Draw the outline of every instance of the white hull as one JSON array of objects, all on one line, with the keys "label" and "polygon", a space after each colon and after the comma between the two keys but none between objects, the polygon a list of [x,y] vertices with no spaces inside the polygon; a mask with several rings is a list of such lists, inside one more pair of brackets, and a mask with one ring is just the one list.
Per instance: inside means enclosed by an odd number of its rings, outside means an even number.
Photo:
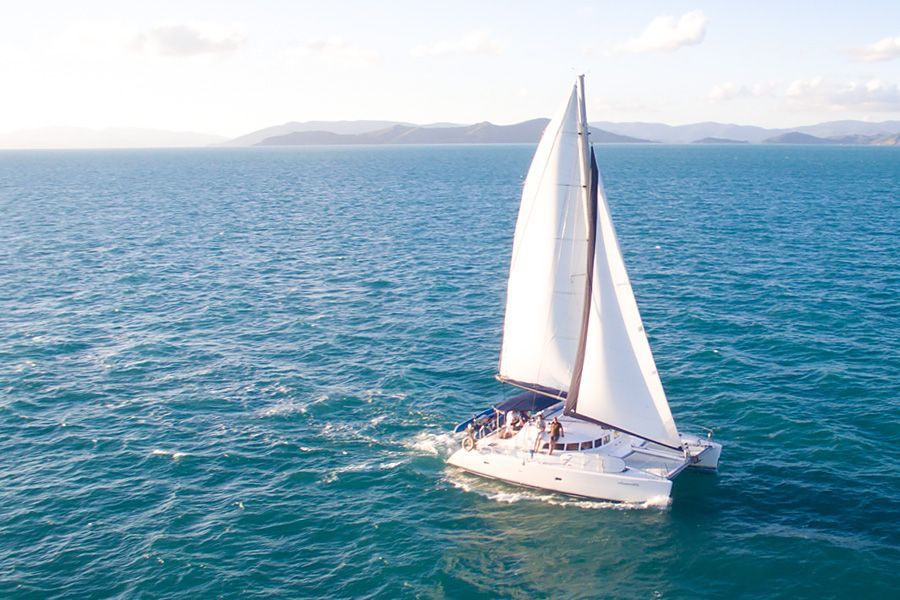
[{"label": "white hull", "polygon": [[619,435],[595,425],[563,418],[568,433],[561,441],[609,436],[610,442],[599,448],[581,451],[533,452],[534,433],[525,428],[513,438],[502,441],[496,432],[480,440],[473,450],[460,449],[448,458],[449,464],[474,474],[515,484],[585,498],[632,503],[654,502],[670,496],[673,478],[685,468],[692,467],[713,470],[717,468],[721,445],[687,435],[682,438],[688,447],[688,457],[680,452],[650,444],[628,435]]},{"label": "white hull", "polygon": [[670,496],[672,481],[664,477],[647,477],[640,473],[607,473],[594,468],[586,468],[561,461],[557,464],[532,460],[523,456],[506,455],[485,450],[468,452],[461,449],[448,458],[448,463],[474,474],[511,483],[585,498],[634,503],[641,503]]}]

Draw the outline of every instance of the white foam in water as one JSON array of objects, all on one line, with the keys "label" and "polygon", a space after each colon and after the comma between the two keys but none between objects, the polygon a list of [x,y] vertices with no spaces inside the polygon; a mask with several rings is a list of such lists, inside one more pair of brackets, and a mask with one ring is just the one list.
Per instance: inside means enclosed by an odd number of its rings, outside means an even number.
[{"label": "white foam in water", "polygon": [[264,417],[282,416],[295,413],[300,414],[305,414],[310,407],[319,404],[328,400],[329,396],[326,394],[321,394],[313,400],[305,403],[301,403],[294,400],[281,400],[258,411],[257,416]]},{"label": "white foam in water", "polygon": [[[411,457],[402,457],[396,460],[389,461],[374,459],[330,469],[322,480],[325,483],[330,483],[336,481],[342,473],[373,471],[376,470],[390,470],[408,462]],[[396,457],[396,452],[380,457],[384,459]]]},{"label": "white foam in water", "polygon": [[422,453],[438,456],[449,457],[458,446],[458,444],[454,437],[449,433],[439,433],[420,432],[413,438],[412,442],[404,443],[407,448]]},{"label": "white foam in water", "polygon": [[400,393],[387,393],[380,389],[369,389],[363,391],[362,398],[368,403],[372,403],[375,398],[387,398],[401,400],[406,399],[406,394]]},{"label": "white foam in water", "polygon": [[379,465],[379,469],[386,470],[393,469],[409,461],[406,459],[401,459],[393,461],[384,462]]},{"label": "white foam in water", "polygon": [[260,417],[264,417],[282,416],[294,413],[304,414],[307,410],[306,406],[291,400],[282,400],[257,412]]},{"label": "white foam in water", "polygon": [[172,459],[177,461],[188,454],[184,452],[165,450],[159,449],[154,449],[151,453],[152,456],[170,456]]},{"label": "white foam in water", "polygon": [[572,507],[587,509],[637,510],[646,509],[667,509],[671,504],[671,498],[662,495],[641,503],[633,503],[617,502],[582,499],[527,489],[516,490],[498,489],[492,486],[490,482],[448,470],[445,478],[451,485],[466,492],[472,492],[491,500],[502,503],[539,502],[555,506]]}]

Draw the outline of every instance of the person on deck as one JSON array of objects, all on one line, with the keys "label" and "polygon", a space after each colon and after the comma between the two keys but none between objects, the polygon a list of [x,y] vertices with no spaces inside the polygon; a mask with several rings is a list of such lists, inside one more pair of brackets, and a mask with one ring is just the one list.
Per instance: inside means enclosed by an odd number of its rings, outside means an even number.
[{"label": "person on deck", "polygon": [[515,411],[510,410],[505,413],[505,436],[503,437],[509,438],[514,437],[516,430],[514,426],[516,417]]},{"label": "person on deck", "polygon": [[534,447],[532,453],[541,451],[540,450],[541,445],[546,438],[546,427],[543,413],[538,413],[534,423],[536,431],[536,437]]},{"label": "person on deck", "polygon": [[560,437],[564,436],[564,431],[562,426],[557,417],[554,417],[549,427],[550,431],[550,437],[549,454],[552,454],[555,445],[557,441]]}]

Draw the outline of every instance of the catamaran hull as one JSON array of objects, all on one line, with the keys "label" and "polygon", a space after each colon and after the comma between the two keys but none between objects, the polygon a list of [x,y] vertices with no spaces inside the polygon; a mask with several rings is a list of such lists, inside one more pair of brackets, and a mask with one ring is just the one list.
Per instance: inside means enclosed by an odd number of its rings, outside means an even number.
[{"label": "catamaran hull", "polygon": [[[697,461],[688,466],[693,469],[711,471],[716,471],[718,467],[722,448],[721,444],[714,442],[697,442],[702,443],[706,446],[705,450],[698,454]],[[692,439],[700,440],[700,438],[694,438]]]},{"label": "catamaran hull", "polygon": [[633,503],[644,503],[669,498],[673,482],[665,477],[651,478],[645,473],[633,473],[629,470],[616,473],[601,472],[596,470],[583,470],[562,464],[549,464],[523,457],[479,450],[467,451],[461,448],[448,459],[449,464],[474,474],[511,483],[589,499]]}]

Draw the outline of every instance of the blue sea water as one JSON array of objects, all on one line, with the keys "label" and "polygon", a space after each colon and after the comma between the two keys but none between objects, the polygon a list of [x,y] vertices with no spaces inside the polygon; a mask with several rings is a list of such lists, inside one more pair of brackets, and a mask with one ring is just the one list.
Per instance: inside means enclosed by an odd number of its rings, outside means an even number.
[{"label": "blue sea water", "polygon": [[520,188],[532,151],[529,146],[0,152],[0,597],[318,597],[557,598],[890,597],[900,583],[900,150],[870,147],[599,146],[598,155],[624,254],[674,416],[684,432],[712,426],[725,447],[718,475],[688,472],[677,478],[670,506],[632,507],[567,498],[480,480],[445,467],[453,424],[503,396],[495,375],[508,259]]}]

